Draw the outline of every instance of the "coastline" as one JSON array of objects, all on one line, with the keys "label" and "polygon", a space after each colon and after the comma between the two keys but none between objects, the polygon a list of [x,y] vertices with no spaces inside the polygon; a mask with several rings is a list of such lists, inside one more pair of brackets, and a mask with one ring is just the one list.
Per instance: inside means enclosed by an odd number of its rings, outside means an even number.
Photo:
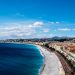
[{"label": "coastline", "polygon": [[44,59],[44,62],[39,71],[39,75],[41,75],[45,67],[45,56],[41,49],[39,45],[38,45],[32,44],[37,47],[40,53]]},{"label": "coastline", "polygon": [[65,73],[61,63],[60,62],[58,58],[55,54],[51,52],[51,53],[44,48],[39,45],[36,45],[38,48],[40,52],[44,58],[44,65],[43,63],[42,68],[40,74],[41,75],[65,75]]},{"label": "coastline", "polygon": [[[40,52],[40,53],[44,58],[44,62],[40,70],[39,71],[39,75],[65,75],[65,73],[63,69],[62,65],[59,60],[58,57],[54,54],[56,53],[52,53],[51,51],[51,53],[46,49],[40,46],[40,45],[30,44],[36,46]],[[16,43],[19,44],[26,44],[24,43]]]}]

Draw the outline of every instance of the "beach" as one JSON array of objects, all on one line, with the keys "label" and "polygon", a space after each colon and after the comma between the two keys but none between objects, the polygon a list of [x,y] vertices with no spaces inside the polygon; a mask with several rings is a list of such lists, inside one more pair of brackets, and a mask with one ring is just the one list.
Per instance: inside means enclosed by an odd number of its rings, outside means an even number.
[{"label": "beach", "polygon": [[50,52],[46,49],[38,45],[37,46],[39,49],[44,58],[44,63],[43,68],[41,74],[42,75],[65,75],[64,69],[63,69],[62,65],[59,60],[55,53],[51,52]]}]

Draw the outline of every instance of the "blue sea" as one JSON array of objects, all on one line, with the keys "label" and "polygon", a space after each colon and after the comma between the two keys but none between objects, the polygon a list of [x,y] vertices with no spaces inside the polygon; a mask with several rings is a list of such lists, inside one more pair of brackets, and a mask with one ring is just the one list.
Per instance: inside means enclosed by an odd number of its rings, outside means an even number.
[{"label": "blue sea", "polygon": [[41,72],[41,68],[42,66],[44,61],[43,57],[38,49],[35,45],[27,44],[19,44],[5,43],[0,43],[0,75],[39,75],[40,70]]}]

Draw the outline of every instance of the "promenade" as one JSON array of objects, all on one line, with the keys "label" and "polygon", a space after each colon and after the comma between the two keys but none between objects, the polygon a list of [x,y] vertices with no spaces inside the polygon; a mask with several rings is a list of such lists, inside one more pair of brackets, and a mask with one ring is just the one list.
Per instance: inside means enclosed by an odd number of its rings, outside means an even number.
[{"label": "promenade", "polygon": [[45,65],[41,74],[42,75],[65,75],[65,73],[63,69],[62,65],[59,60],[57,56],[56,57],[55,53],[52,53],[51,51],[51,53],[47,50],[44,48],[40,46],[38,46],[38,47],[43,55],[44,55],[45,63],[44,62]]}]

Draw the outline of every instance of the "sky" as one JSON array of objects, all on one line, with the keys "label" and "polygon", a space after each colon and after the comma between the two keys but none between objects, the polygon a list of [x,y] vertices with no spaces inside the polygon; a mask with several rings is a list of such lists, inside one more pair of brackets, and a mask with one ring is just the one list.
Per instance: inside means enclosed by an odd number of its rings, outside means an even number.
[{"label": "sky", "polygon": [[57,36],[62,37],[60,36],[75,37],[75,0],[0,0],[0,39],[4,39],[17,38],[47,38]]}]

